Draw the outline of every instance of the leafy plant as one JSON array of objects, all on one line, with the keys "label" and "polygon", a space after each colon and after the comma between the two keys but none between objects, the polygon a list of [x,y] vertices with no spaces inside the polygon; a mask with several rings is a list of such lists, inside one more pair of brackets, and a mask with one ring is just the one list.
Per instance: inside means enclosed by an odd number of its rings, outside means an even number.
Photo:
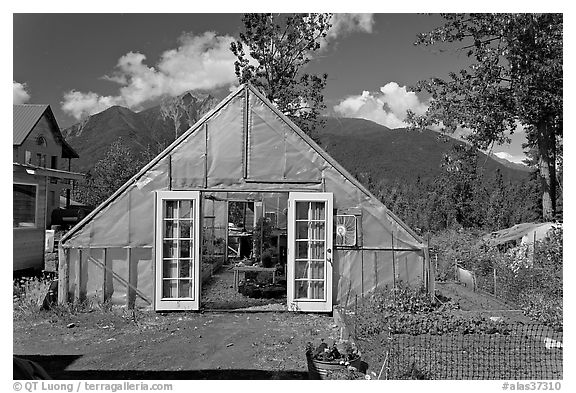
[{"label": "leafy plant", "polygon": [[360,356],[360,352],[353,342],[346,340],[335,341],[331,346],[327,345],[322,338],[320,345],[316,346],[311,342],[307,342],[305,350],[306,354],[310,359],[332,362],[336,362],[348,366],[351,361],[356,359]]},{"label": "leafy plant", "polygon": [[50,289],[51,280],[40,277],[25,277],[13,280],[13,308],[15,317],[21,318],[38,314],[42,306],[45,297],[48,293],[49,287]]},{"label": "leafy plant", "polygon": [[[231,44],[231,50],[237,58],[235,62],[235,71],[240,83],[250,82],[264,93],[267,98],[273,103],[305,132],[311,134],[323,121],[317,118],[324,107],[322,91],[326,83],[327,75],[313,75],[300,72],[311,59],[310,54],[320,49],[321,42],[326,36],[330,27],[331,14],[245,14],[243,18],[244,30],[240,32],[240,40]],[[250,53],[245,53],[244,48],[248,49]]]}]

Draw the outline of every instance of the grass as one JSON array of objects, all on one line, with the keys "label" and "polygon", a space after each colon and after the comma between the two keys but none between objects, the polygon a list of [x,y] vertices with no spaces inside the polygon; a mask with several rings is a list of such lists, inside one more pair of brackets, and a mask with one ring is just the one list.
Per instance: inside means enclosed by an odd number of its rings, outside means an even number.
[{"label": "grass", "polygon": [[[33,321],[41,319],[47,319],[52,322],[69,320],[75,315],[82,313],[98,312],[105,313],[117,313],[110,300],[102,301],[101,297],[97,296],[87,298],[81,301],[71,302],[60,304],[56,304],[56,293],[50,293],[50,287],[53,280],[48,277],[24,277],[13,280],[13,319],[17,321]],[[138,310],[128,310],[121,307],[120,311],[127,318],[137,319]]]}]

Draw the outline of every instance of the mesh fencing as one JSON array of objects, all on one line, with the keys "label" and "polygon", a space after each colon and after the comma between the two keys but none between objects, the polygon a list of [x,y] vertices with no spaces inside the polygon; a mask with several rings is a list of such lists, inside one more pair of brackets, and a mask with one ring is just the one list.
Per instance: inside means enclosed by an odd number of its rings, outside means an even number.
[{"label": "mesh fencing", "polygon": [[512,329],[506,334],[471,334],[419,335],[415,336],[402,334],[389,336],[385,345],[386,358],[381,379],[435,379],[470,380],[509,379],[513,380],[526,379],[562,379],[563,349],[563,334],[543,325],[511,325]]}]

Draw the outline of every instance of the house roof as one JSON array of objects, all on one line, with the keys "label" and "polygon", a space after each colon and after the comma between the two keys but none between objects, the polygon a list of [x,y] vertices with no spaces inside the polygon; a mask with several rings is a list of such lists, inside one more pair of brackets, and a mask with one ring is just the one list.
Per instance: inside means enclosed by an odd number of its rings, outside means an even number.
[{"label": "house roof", "polygon": [[74,150],[64,139],[61,133],[58,125],[49,105],[43,104],[21,104],[19,105],[13,105],[13,145],[18,146],[22,144],[43,115],[46,114],[48,118],[53,124],[54,128],[58,132],[54,132],[56,138],[62,145],[63,150],[61,155],[65,158],[78,158],[79,156]]}]

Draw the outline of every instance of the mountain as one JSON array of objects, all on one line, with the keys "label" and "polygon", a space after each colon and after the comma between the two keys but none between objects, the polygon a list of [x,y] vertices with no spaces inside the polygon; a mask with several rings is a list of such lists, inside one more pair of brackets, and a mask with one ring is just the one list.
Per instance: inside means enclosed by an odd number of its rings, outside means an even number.
[{"label": "mountain", "polygon": [[508,159],[498,157],[496,154],[491,154],[490,157],[496,161],[507,167],[518,170],[526,172],[531,172],[532,170],[531,168],[523,164],[517,163],[507,160]]},{"label": "mountain", "polygon": [[[349,171],[354,175],[368,174],[375,180],[393,180],[398,179],[415,180],[418,176],[423,180],[430,179],[442,172],[440,166],[444,154],[448,153],[454,144],[461,143],[451,138],[441,138],[440,134],[429,130],[415,131],[404,129],[391,129],[367,120],[360,119],[327,117],[325,126],[317,131],[320,145]],[[111,143],[120,137],[134,152],[140,152],[148,146],[157,146],[163,137],[173,137],[174,130],[170,122],[161,119],[159,107],[154,107],[137,113],[122,107],[114,106],[64,130],[63,135],[80,156],[73,164],[73,170],[87,172],[104,156]],[[519,180],[526,177],[527,173],[507,166],[481,153],[480,162],[487,174],[500,169],[505,180]],[[181,131],[184,131],[186,122],[184,120]]]},{"label": "mountain", "polygon": [[[368,120],[348,118],[326,118],[325,127],[318,132],[322,147],[348,170],[354,174],[368,173],[375,179],[400,179],[415,180],[418,176],[423,180],[430,179],[441,173],[441,165],[444,155],[450,152],[452,146],[464,143],[430,130],[391,129]],[[526,171],[504,165],[483,153],[479,153],[479,164],[487,175],[500,169],[504,179],[514,181],[520,180],[528,176]]]}]

